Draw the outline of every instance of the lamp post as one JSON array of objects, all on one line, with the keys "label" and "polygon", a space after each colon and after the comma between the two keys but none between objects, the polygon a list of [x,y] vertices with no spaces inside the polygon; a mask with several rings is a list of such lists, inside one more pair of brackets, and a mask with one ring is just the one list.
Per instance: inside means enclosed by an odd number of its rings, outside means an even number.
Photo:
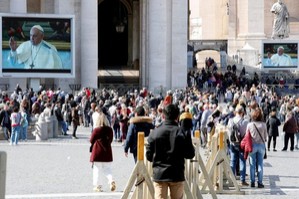
[{"label": "lamp post", "polygon": [[126,26],[127,21],[125,16],[122,16],[126,13],[124,12],[122,12],[121,1],[122,0],[118,0],[118,14],[117,21],[115,27],[117,33],[123,33],[125,29],[125,24]]},{"label": "lamp post", "polygon": [[118,22],[120,23],[116,24],[115,29],[116,27],[116,32],[121,33],[123,33],[125,29],[125,26],[123,22]]}]

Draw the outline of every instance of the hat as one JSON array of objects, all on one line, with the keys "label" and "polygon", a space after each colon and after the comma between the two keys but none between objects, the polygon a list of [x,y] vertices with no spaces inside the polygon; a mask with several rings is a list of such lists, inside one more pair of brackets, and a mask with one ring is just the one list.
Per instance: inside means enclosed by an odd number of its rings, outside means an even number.
[{"label": "hat", "polygon": [[34,25],[31,29],[35,28],[41,31],[42,32],[44,32],[43,28],[39,25]]}]

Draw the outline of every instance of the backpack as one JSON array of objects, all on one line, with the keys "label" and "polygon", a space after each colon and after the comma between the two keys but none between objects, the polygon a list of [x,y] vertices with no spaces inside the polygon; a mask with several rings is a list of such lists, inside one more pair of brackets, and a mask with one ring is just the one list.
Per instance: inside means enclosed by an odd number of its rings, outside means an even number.
[{"label": "backpack", "polygon": [[233,122],[233,126],[231,127],[230,138],[231,143],[235,144],[236,145],[240,145],[240,143],[242,139],[242,137],[240,131],[240,124],[242,123],[243,119],[241,119],[236,123]]}]

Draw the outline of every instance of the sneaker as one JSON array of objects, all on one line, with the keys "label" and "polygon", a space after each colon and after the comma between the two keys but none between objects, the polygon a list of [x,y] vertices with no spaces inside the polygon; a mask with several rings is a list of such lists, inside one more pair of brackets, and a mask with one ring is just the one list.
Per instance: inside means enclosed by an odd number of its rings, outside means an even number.
[{"label": "sneaker", "polygon": [[241,186],[249,186],[249,184],[247,182],[243,181],[242,183],[241,181]]},{"label": "sneaker", "polygon": [[251,187],[255,187],[255,183],[251,183]]},{"label": "sneaker", "polygon": [[278,150],[274,149],[272,150],[275,152]]},{"label": "sneaker", "polygon": [[116,185],[115,181],[112,181],[110,185],[110,189],[111,191],[115,191],[116,187]]},{"label": "sneaker", "polygon": [[93,190],[93,191],[98,192],[103,192],[102,188],[103,187],[99,185],[99,186],[94,187]]},{"label": "sneaker", "polygon": [[258,184],[258,188],[264,188],[264,185],[259,183]]},{"label": "sneaker", "polygon": [[72,139],[78,139],[78,137],[74,136],[72,136]]},{"label": "sneaker", "polygon": [[287,151],[287,149],[282,149],[282,151]]}]

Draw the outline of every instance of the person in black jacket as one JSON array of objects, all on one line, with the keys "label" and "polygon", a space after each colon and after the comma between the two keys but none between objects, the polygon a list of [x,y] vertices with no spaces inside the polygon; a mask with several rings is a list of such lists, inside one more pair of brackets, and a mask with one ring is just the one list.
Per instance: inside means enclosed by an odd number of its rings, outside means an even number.
[{"label": "person in black jacket", "polygon": [[11,128],[10,113],[11,115],[9,108],[10,107],[6,104],[5,103],[3,110],[1,110],[0,115],[0,123],[3,129],[4,135],[6,140],[9,140],[10,138],[11,132]]},{"label": "person in black jacket", "polygon": [[63,118],[61,107],[61,102],[59,101],[57,101],[55,106],[54,109],[54,113],[56,117],[59,124],[60,126],[61,124],[62,134],[66,136],[67,134],[68,136],[67,131],[67,125]]},{"label": "person in black jacket", "polygon": [[124,148],[125,155],[127,158],[129,149],[130,149],[130,153],[132,153],[134,158],[135,164],[137,161],[137,146],[138,136],[138,132],[144,132],[146,138],[150,134],[150,130],[154,128],[154,126],[152,123],[152,118],[145,116],[145,110],[143,106],[140,106],[136,108],[135,113],[135,117],[132,117],[129,122],[130,123],[129,125],[125,143]]},{"label": "person in black jacket", "polygon": [[169,188],[171,198],[183,198],[185,177],[184,173],[185,167],[185,158],[192,159],[195,155],[195,151],[193,146],[191,137],[191,133],[185,133],[184,129],[178,126],[179,108],[172,104],[168,104],[163,110],[163,114],[165,119],[161,126],[157,128],[149,135],[148,140],[148,144],[146,147],[146,157],[148,161],[152,162],[153,170],[153,178],[155,190],[155,198],[167,198]]},{"label": "person in black jacket", "polygon": [[272,109],[270,116],[266,122],[268,134],[268,151],[270,151],[270,147],[272,138],[273,138],[273,151],[277,151],[276,148],[276,139],[279,135],[279,132],[278,128],[281,124],[280,120],[276,117],[276,113],[275,109]]}]

